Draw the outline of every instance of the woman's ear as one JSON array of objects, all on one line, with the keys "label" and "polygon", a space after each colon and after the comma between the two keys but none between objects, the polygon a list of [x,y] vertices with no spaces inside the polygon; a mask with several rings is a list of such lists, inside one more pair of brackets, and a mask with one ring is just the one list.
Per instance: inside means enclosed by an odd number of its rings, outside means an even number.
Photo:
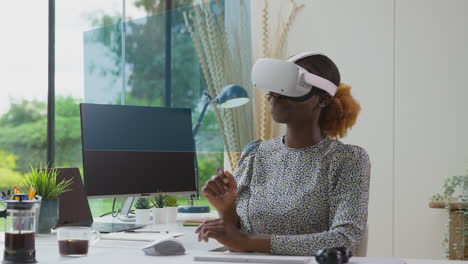
[{"label": "woman's ear", "polygon": [[319,106],[320,108],[324,108],[330,104],[332,97],[329,95],[321,95],[320,97]]}]

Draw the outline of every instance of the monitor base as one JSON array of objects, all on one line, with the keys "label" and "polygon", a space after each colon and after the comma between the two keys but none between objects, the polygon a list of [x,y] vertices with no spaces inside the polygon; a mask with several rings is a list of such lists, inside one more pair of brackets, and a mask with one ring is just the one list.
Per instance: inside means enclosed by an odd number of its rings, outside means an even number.
[{"label": "monitor base", "polygon": [[125,202],[121,209],[121,211],[119,215],[118,216],[119,219],[124,222],[135,222],[135,216],[130,214],[133,202],[134,202],[135,197],[128,197]]},{"label": "monitor base", "polygon": [[125,216],[123,215],[119,215],[118,218],[120,221],[125,222],[134,222],[136,221],[136,217],[132,215]]}]

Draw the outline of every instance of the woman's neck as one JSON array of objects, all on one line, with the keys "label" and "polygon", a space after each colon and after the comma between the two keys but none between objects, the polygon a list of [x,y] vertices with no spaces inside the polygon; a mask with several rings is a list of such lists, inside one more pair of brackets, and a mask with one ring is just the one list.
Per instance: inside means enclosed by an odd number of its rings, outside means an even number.
[{"label": "woman's neck", "polygon": [[286,135],[284,139],[284,143],[287,147],[294,148],[302,148],[311,146],[316,144],[323,140],[325,136],[320,129],[319,125],[314,125],[300,126],[288,124],[286,130]]}]

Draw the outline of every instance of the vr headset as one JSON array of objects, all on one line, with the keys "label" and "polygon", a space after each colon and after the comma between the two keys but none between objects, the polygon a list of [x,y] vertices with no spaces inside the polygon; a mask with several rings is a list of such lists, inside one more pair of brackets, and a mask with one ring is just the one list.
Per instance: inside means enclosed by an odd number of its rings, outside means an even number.
[{"label": "vr headset", "polygon": [[313,96],[309,93],[314,86],[325,91],[332,96],[334,96],[337,90],[337,86],[328,80],[309,72],[295,63],[299,60],[310,56],[321,55],[320,53],[310,52],[305,52],[293,56],[286,60],[266,58],[259,59],[254,65],[252,71],[252,80],[254,87],[262,90],[268,93],[276,93],[297,101],[304,101]]}]

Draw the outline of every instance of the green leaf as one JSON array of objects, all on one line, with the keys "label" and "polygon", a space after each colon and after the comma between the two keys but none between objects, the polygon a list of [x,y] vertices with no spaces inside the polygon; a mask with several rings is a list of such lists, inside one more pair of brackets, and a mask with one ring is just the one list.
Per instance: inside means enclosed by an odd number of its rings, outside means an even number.
[{"label": "green leaf", "polygon": [[172,196],[167,196],[169,197],[166,197],[165,201],[165,205],[169,207],[177,207],[178,205],[177,200],[176,198]]},{"label": "green leaf", "polygon": [[145,197],[142,197],[138,198],[135,204],[135,208],[138,209],[150,209],[151,207],[150,201],[146,198]]},{"label": "green leaf", "polygon": [[57,199],[59,195],[70,190],[69,188],[72,182],[72,179],[58,182],[57,179],[58,171],[55,169],[49,169],[41,165],[37,168],[35,168],[30,164],[30,173],[25,175],[21,182],[23,187],[26,191],[31,187],[35,188],[36,194],[42,196],[43,199]]}]

